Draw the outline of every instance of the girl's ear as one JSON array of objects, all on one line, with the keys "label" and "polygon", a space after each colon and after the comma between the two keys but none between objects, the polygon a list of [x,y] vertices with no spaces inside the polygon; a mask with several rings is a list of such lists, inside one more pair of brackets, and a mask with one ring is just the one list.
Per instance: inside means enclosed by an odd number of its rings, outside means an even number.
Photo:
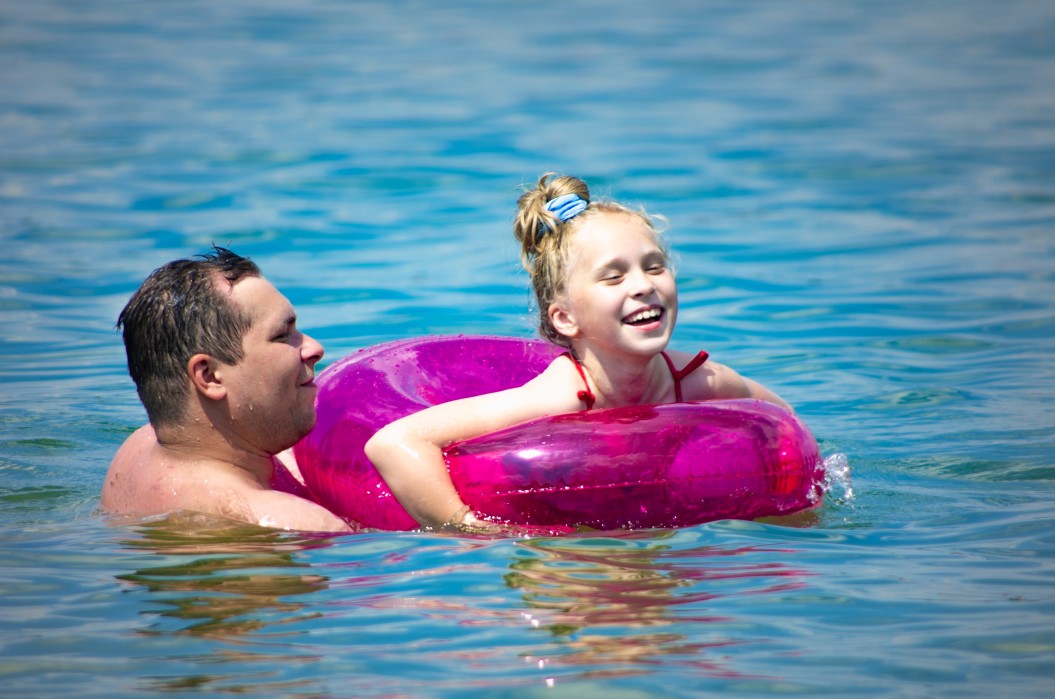
[{"label": "girl's ear", "polygon": [[574,338],[578,336],[580,332],[579,327],[575,318],[572,313],[558,302],[553,302],[548,309],[548,315],[551,322],[554,327],[560,334],[570,338]]},{"label": "girl's ear", "polygon": [[220,400],[226,397],[227,389],[223,382],[218,360],[206,354],[200,353],[192,356],[188,361],[188,374],[196,391],[204,397],[213,400]]}]

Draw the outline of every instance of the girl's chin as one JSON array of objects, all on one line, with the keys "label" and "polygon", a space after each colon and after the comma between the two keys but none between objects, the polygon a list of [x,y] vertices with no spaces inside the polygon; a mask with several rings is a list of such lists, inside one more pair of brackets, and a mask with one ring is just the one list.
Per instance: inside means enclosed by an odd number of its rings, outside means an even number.
[{"label": "girl's chin", "polygon": [[630,338],[625,347],[635,353],[653,355],[665,350],[669,342],[669,335],[659,332],[653,335]]}]

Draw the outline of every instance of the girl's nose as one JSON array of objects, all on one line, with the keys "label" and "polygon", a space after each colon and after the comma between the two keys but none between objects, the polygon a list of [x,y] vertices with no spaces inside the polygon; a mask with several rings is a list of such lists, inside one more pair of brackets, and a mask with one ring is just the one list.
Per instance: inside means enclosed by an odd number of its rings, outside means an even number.
[{"label": "girl's nose", "polygon": [[638,270],[632,274],[631,282],[632,284],[632,295],[636,297],[645,296],[649,295],[654,291],[655,287],[653,280],[650,275],[643,270]]}]

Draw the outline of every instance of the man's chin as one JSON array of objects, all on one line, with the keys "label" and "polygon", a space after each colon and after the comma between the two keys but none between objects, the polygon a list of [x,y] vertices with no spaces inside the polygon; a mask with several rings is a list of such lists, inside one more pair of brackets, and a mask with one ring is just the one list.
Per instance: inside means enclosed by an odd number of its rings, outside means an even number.
[{"label": "man's chin", "polygon": [[296,441],[298,441],[309,434],[314,428],[317,422],[317,415],[313,411],[310,417],[302,420],[300,424],[299,435]]},{"label": "man's chin", "polygon": [[293,448],[300,441],[311,432],[317,420],[313,417],[309,420],[302,420],[298,424],[290,426],[290,430],[280,442],[278,439],[279,435],[273,435],[276,439],[274,443],[269,447],[273,454],[278,454]]}]

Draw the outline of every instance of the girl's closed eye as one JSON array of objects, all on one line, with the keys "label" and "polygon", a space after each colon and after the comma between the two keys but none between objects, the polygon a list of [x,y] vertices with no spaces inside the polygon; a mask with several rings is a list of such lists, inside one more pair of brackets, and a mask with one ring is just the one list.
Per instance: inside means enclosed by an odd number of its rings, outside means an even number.
[{"label": "girl's closed eye", "polygon": [[644,262],[643,266],[646,272],[656,274],[665,272],[668,268],[667,262],[664,257],[657,257],[649,259]]},{"label": "girl's closed eye", "polygon": [[601,282],[608,284],[617,284],[623,280],[627,273],[627,269],[624,265],[610,263],[603,266],[599,267],[596,273],[596,279]]}]

